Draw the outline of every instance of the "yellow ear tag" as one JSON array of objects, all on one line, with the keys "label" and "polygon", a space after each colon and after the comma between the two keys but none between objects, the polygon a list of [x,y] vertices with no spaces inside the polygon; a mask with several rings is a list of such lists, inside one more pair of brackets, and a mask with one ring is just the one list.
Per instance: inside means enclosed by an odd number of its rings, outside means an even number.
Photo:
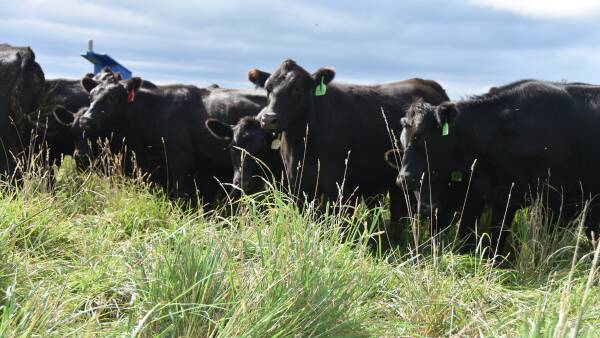
[{"label": "yellow ear tag", "polygon": [[280,134],[274,139],[273,140],[271,144],[271,148],[272,150],[276,150],[280,148],[281,146],[281,134]]}]

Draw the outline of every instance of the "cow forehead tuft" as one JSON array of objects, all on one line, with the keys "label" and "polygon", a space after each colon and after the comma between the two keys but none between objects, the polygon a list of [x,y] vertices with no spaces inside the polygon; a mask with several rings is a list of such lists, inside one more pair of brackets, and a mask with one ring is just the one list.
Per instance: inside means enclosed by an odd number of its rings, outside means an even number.
[{"label": "cow forehead tuft", "polygon": [[252,79],[258,78],[259,77],[259,73],[258,69],[254,68],[248,71],[248,77]]},{"label": "cow forehead tuft", "polygon": [[282,64],[285,68],[291,68],[297,65],[295,61],[291,59],[285,59]]},{"label": "cow forehead tuft", "polygon": [[113,91],[114,89],[119,87],[121,85],[114,83],[101,83],[101,84],[92,89],[90,92],[91,95],[105,95]]}]

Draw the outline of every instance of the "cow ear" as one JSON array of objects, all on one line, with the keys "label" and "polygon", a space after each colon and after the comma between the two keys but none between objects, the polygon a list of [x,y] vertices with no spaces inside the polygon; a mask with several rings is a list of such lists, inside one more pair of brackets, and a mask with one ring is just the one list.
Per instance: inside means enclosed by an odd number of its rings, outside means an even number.
[{"label": "cow ear", "polygon": [[399,165],[401,161],[401,153],[400,149],[393,148],[385,152],[384,157],[385,160],[388,165],[397,170],[401,169],[400,168]]},{"label": "cow ear", "polygon": [[85,77],[81,80],[81,84],[82,86],[88,93],[92,91],[98,84],[96,81],[89,77]]},{"label": "cow ear", "polygon": [[142,83],[142,79],[139,77],[133,77],[126,82],[126,88],[128,92],[135,91],[136,91],[140,88]]},{"label": "cow ear", "polygon": [[74,115],[73,113],[62,106],[59,106],[54,109],[53,114],[54,117],[59,124],[69,127],[72,126],[74,119]]},{"label": "cow ear", "polygon": [[438,123],[441,127],[445,123],[452,124],[455,118],[458,113],[458,109],[454,103],[449,102],[445,102],[436,107],[435,112],[435,117]]},{"label": "cow ear", "polygon": [[327,67],[323,67],[318,70],[312,75],[314,82],[315,85],[320,85],[322,80],[324,85],[328,84],[334,79],[335,75],[335,70],[332,68]]},{"label": "cow ear", "polygon": [[233,126],[216,119],[211,119],[206,120],[205,125],[209,132],[216,138],[222,140],[230,141],[233,137]]},{"label": "cow ear", "polygon": [[255,68],[248,71],[248,77],[249,81],[256,85],[257,87],[264,88],[266,81],[270,76],[270,73],[265,72]]}]

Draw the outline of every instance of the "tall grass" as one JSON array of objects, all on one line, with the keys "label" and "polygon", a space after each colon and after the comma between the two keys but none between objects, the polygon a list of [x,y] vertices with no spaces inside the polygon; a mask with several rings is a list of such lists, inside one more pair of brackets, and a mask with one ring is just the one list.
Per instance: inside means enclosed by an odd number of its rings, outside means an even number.
[{"label": "tall grass", "polygon": [[514,254],[507,268],[495,268],[481,254],[459,255],[452,251],[454,229],[442,233],[433,250],[426,225],[420,228],[418,236],[406,233],[407,238],[417,237],[418,250],[379,251],[369,238],[375,234],[384,209],[355,208],[350,218],[331,211],[323,214],[310,204],[301,211],[287,194],[272,186],[262,194],[241,197],[240,201],[216,211],[190,210],[169,201],[164,194],[136,176],[128,177],[103,170],[78,172],[68,159],[56,174],[54,184],[43,169],[29,171],[20,185],[3,185],[0,195],[0,336],[100,336],[281,337],[464,336],[545,337],[600,336],[597,326],[600,313],[598,258],[581,232],[581,217],[568,226],[550,218],[541,202],[518,214],[513,229]]}]

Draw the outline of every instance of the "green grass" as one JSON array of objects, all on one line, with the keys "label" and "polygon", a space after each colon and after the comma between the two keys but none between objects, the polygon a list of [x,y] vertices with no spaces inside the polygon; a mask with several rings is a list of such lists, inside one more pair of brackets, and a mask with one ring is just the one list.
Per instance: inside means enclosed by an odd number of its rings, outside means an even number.
[{"label": "green grass", "polygon": [[21,187],[0,187],[0,336],[79,337],[83,336],[200,337],[350,337],[395,336],[428,337],[451,336],[600,337],[600,298],[599,277],[592,268],[594,254],[575,221],[570,227],[554,226],[540,205],[519,213],[515,222],[513,243],[520,248],[505,269],[493,267],[481,253],[460,256],[452,251],[453,230],[441,237],[434,251],[423,233],[418,253],[405,249],[383,254],[374,249],[368,238],[382,210],[357,209],[349,227],[336,215],[320,215],[310,208],[300,212],[285,194],[272,190],[260,196],[246,197],[236,206],[225,206],[222,212],[205,213],[181,208],[139,180],[103,176],[95,172],[76,173],[71,164],[63,166],[54,185],[50,186],[45,175],[30,174]]}]

